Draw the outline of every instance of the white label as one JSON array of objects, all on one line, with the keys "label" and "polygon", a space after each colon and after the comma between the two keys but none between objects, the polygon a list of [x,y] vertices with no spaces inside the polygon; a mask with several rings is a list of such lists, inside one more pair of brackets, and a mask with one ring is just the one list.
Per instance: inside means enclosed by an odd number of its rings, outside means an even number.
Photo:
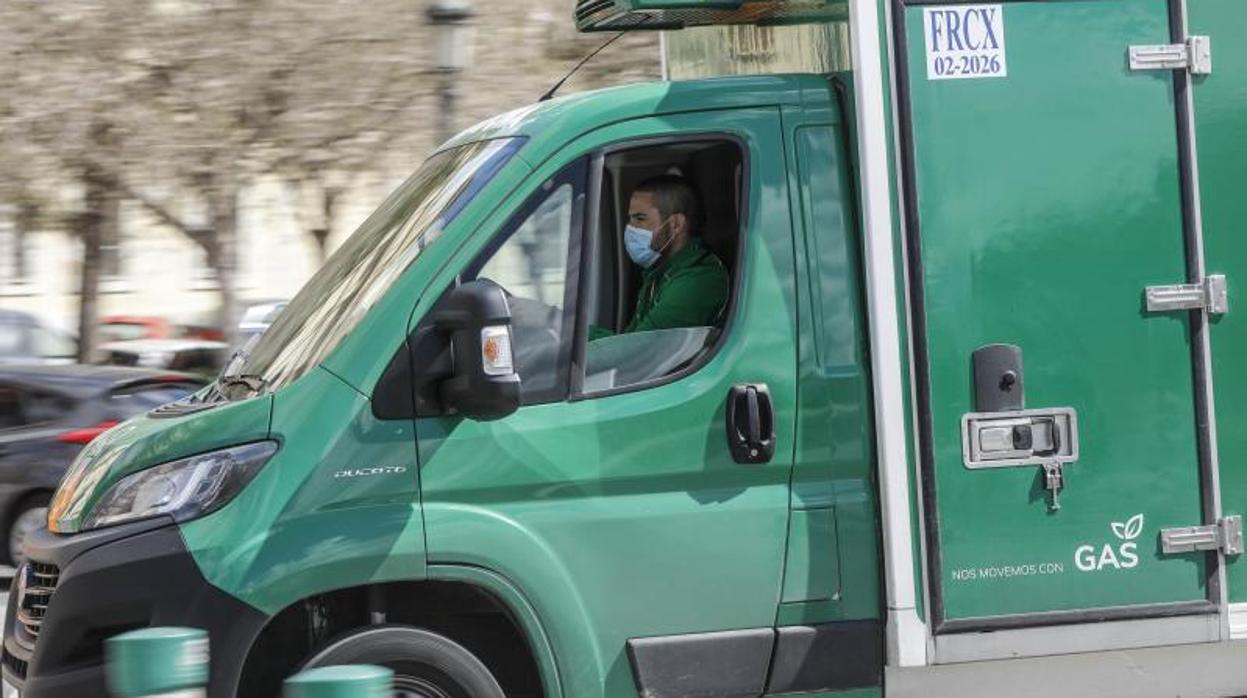
[{"label": "white label", "polygon": [[937,6],[924,8],[924,25],[928,78],[932,80],[1006,77],[1007,71],[1004,19],[1002,5]]}]

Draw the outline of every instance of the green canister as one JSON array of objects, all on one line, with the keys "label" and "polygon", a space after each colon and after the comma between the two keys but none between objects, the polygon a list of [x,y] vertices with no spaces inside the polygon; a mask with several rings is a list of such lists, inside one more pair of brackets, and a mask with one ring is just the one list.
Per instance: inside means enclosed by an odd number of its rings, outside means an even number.
[{"label": "green canister", "polygon": [[369,665],[341,665],[322,667],[308,670],[295,675],[287,679],[284,684],[283,698],[390,698],[393,694],[393,671],[384,667]]},{"label": "green canister", "polygon": [[205,695],[209,674],[209,642],[207,632],[201,629],[172,627],[155,627],[123,633],[108,640],[106,644],[106,672],[109,691],[119,698],[197,698]]}]

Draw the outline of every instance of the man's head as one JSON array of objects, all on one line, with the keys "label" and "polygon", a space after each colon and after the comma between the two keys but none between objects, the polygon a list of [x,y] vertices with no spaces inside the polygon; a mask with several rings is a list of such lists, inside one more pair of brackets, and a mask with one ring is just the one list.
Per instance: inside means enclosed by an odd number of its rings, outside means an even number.
[{"label": "man's head", "polygon": [[665,255],[671,254],[682,248],[695,233],[694,223],[698,214],[696,193],[684,178],[674,175],[662,175],[645,180],[635,188],[631,196],[629,207],[628,224],[653,233],[650,248]]}]

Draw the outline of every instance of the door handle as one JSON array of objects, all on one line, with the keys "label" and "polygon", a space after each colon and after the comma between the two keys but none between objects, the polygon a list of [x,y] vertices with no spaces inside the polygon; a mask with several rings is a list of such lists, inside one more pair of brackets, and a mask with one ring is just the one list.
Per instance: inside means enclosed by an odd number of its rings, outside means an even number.
[{"label": "door handle", "polygon": [[773,456],[775,447],[774,409],[769,390],[765,383],[735,385],[730,389],[726,407],[726,426],[729,448],[735,462],[743,464],[759,464],[769,462]]}]

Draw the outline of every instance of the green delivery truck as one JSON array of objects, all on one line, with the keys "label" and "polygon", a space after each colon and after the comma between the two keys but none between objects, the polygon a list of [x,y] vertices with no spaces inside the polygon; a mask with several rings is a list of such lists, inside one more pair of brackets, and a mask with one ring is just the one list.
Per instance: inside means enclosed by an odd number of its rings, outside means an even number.
[{"label": "green delivery truck", "polygon": [[[1247,694],[1247,577],[1241,515],[1247,506],[1247,315],[1241,272],[1247,265],[1247,3],[1242,0],[1058,0],[963,4],[931,0],[581,0],[575,14],[581,30],[676,29],[692,25],[848,22],[853,70],[833,75],[770,75],[642,84],[548,100],[478,124],[439,148],[344,244],[265,332],[204,391],[116,426],[84,450],[62,483],[9,596],[2,676],[26,698],[102,696],[105,639],[139,627],[177,625],[210,631],[211,696],[273,696],[297,669],[361,662],[393,668],[398,695],[451,698],[820,695],[871,696],[1215,696]],[[699,321],[650,322],[692,268],[710,281],[679,293],[681,306],[722,306]],[[655,182],[682,182],[695,196],[658,196]]]}]

